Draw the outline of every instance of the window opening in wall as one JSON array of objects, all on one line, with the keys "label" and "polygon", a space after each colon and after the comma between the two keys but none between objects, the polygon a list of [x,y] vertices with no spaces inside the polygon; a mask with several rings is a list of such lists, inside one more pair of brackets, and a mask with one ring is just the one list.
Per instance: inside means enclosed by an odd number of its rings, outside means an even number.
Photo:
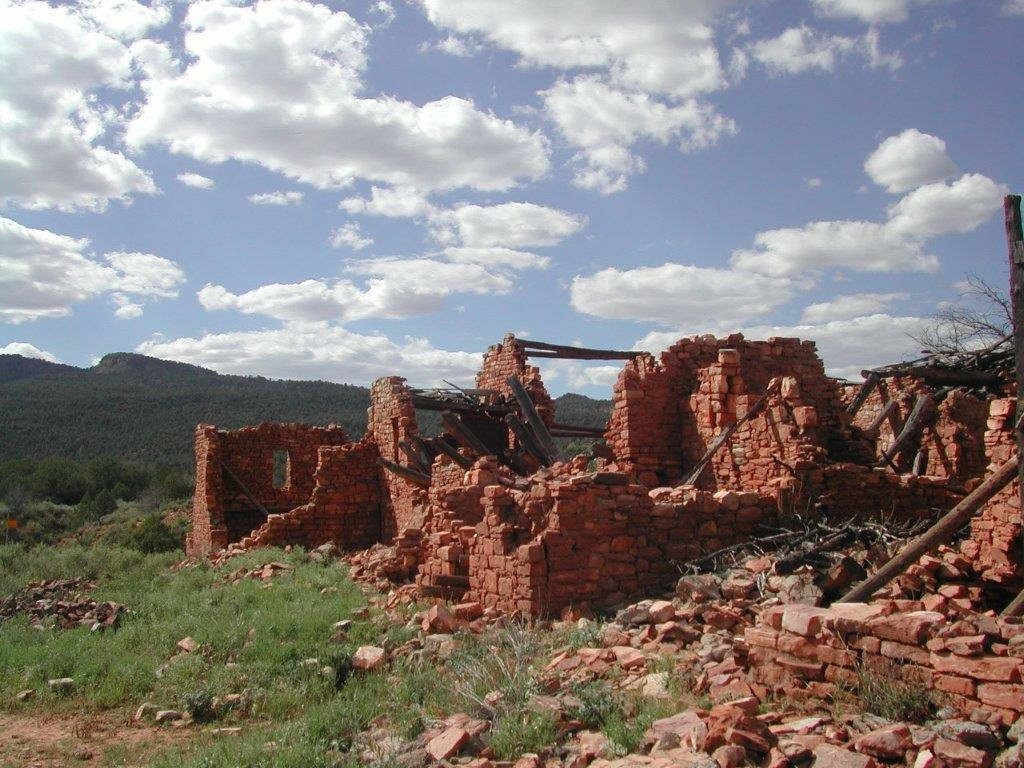
[{"label": "window opening in wall", "polygon": [[282,488],[288,484],[290,479],[290,458],[287,450],[274,450],[273,480],[273,486],[276,490]]}]

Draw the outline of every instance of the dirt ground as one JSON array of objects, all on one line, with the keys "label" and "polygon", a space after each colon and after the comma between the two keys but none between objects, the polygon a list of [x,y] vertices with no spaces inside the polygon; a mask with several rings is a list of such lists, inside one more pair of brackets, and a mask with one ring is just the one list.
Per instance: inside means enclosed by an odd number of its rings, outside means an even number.
[{"label": "dirt ground", "polygon": [[145,766],[145,756],[188,737],[185,731],[155,728],[150,725],[132,723],[127,713],[107,713],[100,715],[21,715],[0,713],[0,767],[5,768],[59,768],[111,764],[130,766]]}]

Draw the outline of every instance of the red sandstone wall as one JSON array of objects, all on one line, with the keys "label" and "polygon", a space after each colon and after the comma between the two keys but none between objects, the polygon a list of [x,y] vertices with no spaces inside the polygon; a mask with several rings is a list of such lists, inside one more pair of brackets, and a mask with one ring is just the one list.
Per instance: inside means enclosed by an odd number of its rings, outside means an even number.
[{"label": "red sandstone wall", "polygon": [[356,549],[369,547],[380,539],[381,508],[379,455],[375,444],[365,438],[358,444],[320,447],[315,479],[315,488],[308,503],[283,514],[271,514],[263,525],[241,542],[245,546],[301,545],[309,549],[331,541],[343,549]]},{"label": "red sandstone wall", "polygon": [[[345,444],[349,438],[339,426],[320,427],[291,423],[266,423],[231,431],[219,430],[209,425],[198,425],[196,432],[196,490],[193,503],[192,532],[185,543],[189,554],[203,554],[239,540],[263,523],[263,516],[221,466],[226,465],[260,503],[272,513],[286,511],[307,501],[315,486],[314,476],[320,446]],[[274,489],[274,453],[282,450],[288,453],[289,469],[286,484]]]},{"label": "red sandstone wall", "polygon": [[519,377],[544,421],[549,424],[554,420],[555,406],[541,379],[539,369],[535,366],[529,365],[526,352],[513,335],[509,334],[505,336],[501,344],[493,345],[485,353],[483,365],[476,378],[476,388],[497,390],[504,398],[512,399],[512,393],[506,382],[509,376]]},{"label": "red sandstone wall", "polygon": [[1006,726],[1018,720],[1024,710],[1024,659],[1006,655],[1006,642],[1020,631],[1020,625],[1000,621],[990,616],[965,614],[953,622],[940,613],[924,610],[921,602],[908,600],[883,600],[868,604],[836,604],[827,609],[801,605],[768,607],[757,626],[746,629],[744,637],[749,648],[748,659],[758,681],[773,690],[800,699],[808,693],[825,698],[834,694],[838,685],[856,685],[860,668],[940,692],[945,701],[976,722],[985,722],[992,714]]},{"label": "red sandstone wall", "polygon": [[[380,456],[391,461],[404,465],[408,462],[398,445],[410,436],[419,434],[416,415],[409,391],[402,377],[387,377],[376,380],[371,387],[371,404],[368,414],[367,434],[376,445]],[[389,541],[404,528],[417,527],[412,524],[421,516],[426,502],[425,490],[405,479],[385,470],[381,470],[381,526],[380,533],[382,541]]]},{"label": "red sandstone wall", "polygon": [[[973,568],[984,580],[1012,590],[1018,590],[1024,577],[1020,540],[1022,518],[1018,483],[1014,481],[993,498],[972,521],[970,536],[961,546],[961,551],[972,563]],[[991,400],[985,438],[986,450],[990,461],[989,472],[993,471],[1015,455],[1016,449],[1014,430],[1015,397]]]},{"label": "red sandstone wall", "polygon": [[[847,437],[842,424],[838,387],[826,374],[812,342],[778,338],[765,341],[746,341],[740,333],[721,340],[708,336],[684,338],[662,353],[659,363],[644,357],[627,363],[614,388],[612,416],[606,436],[619,464],[649,487],[676,482],[697,461],[720,430],[764,393],[772,377],[788,377],[795,380],[801,401],[790,415],[801,431],[826,450]],[[745,475],[743,451],[747,447],[742,440],[731,442],[734,469],[724,477],[736,477],[744,490],[755,490],[763,471]],[[762,446],[751,444],[752,452]]]},{"label": "red sandstone wall", "polygon": [[[911,448],[902,452],[899,462],[901,470],[910,471],[918,448],[926,451],[927,459],[924,474],[954,479],[963,482],[983,475],[987,463],[983,438],[988,405],[984,400],[973,395],[957,391],[944,398],[918,440]],[[863,433],[874,445],[875,455],[880,458],[883,450],[889,447],[909,415],[918,396],[933,389],[917,379],[906,377],[896,377],[882,381],[879,388],[875,389],[855,416],[852,423],[862,430],[868,430],[889,400],[896,400],[897,407],[872,434]],[[844,407],[850,403],[860,386],[848,386],[842,393]]]}]

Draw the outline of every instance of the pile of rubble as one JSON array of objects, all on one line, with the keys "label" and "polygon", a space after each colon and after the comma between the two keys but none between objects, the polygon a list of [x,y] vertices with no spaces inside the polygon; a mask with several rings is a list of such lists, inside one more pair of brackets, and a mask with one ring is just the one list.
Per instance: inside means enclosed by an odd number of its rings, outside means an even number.
[{"label": "pile of rubble", "polygon": [[[540,690],[528,705],[551,714],[557,722],[560,739],[541,755],[523,755],[513,767],[632,768],[737,768],[741,766],[855,768],[904,765],[916,768],[1024,768],[1024,628],[1019,621],[998,619],[993,612],[976,612],[977,596],[966,585],[944,584],[917,599],[898,598],[821,607],[838,570],[872,569],[899,545],[880,540],[833,554],[834,567],[823,572],[804,564],[785,574],[787,558],[762,553],[720,573],[691,573],[680,578],[674,595],[629,604],[604,625],[568,609],[560,622],[536,621],[531,631],[577,633],[586,642],[553,649],[540,663]],[[404,767],[441,762],[485,768],[514,765],[496,760],[488,745],[489,713],[484,708],[450,716],[409,743],[380,727],[361,747],[367,759],[380,759],[383,748]],[[406,626],[419,630],[415,638],[395,648],[360,647],[357,667],[372,671],[414,654],[442,670],[464,634],[494,631],[509,619],[472,602],[449,606],[439,603],[416,614]],[[606,685],[609,696],[680,703],[675,714],[653,721],[632,753],[580,717],[579,689],[594,684]],[[956,552],[945,548],[923,560],[889,591],[905,595],[957,575]],[[355,573],[366,575],[395,554],[378,548],[354,558]],[[397,622],[402,612],[386,610],[398,603],[402,588],[373,599]],[[870,682],[903,706],[868,699]]]},{"label": "pile of rubble", "polygon": [[95,587],[95,583],[83,578],[63,580],[47,580],[29,583],[26,587],[0,600],[0,618],[9,618],[19,614],[27,615],[32,626],[39,628],[54,626],[64,629],[85,626],[98,630],[117,627],[123,614],[127,612],[127,607],[112,601],[98,602],[82,595]]}]

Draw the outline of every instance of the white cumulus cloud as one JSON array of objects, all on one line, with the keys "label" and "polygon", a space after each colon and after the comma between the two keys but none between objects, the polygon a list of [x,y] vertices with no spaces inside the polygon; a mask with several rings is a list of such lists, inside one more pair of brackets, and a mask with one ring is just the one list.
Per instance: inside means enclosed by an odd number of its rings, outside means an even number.
[{"label": "white cumulus cloud", "polygon": [[[128,0],[90,3],[84,9],[69,5],[52,6],[43,2],[0,0],[0,203],[32,209],[86,210],[103,211],[111,200],[128,201],[133,194],[152,194],[158,190],[149,174],[112,146],[110,133],[121,125],[120,113],[96,100],[99,90],[125,91],[132,86],[132,54],[120,35],[146,28],[147,24],[129,19],[125,9],[146,8]],[[111,30],[113,21],[121,25]]]},{"label": "white cumulus cloud", "polygon": [[482,359],[481,353],[437,349],[427,339],[408,337],[397,343],[381,335],[365,335],[352,332],[339,325],[327,322],[287,323],[281,328],[206,334],[201,336],[172,339],[154,338],[139,345],[135,351],[151,356],[195,364],[228,374],[260,375],[273,378],[316,379],[364,385],[379,377],[399,372],[415,386],[442,386],[442,379],[470,385]]},{"label": "white cumulus cloud", "polygon": [[911,192],[890,208],[888,228],[908,237],[929,238],[945,234],[970,232],[985,222],[1000,208],[1003,199],[1010,189],[981,174],[966,174],[954,182],[928,184]]},{"label": "white cumulus cloud", "polygon": [[452,95],[420,105],[388,96],[365,97],[362,77],[367,64],[368,29],[343,11],[303,0],[268,0],[244,7],[225,0],[202,0],[189,6],[185,21],[183,62],[165,61],[147,68],[141,85],[146,100],[130,122],[125,136],[130,146],[165,145],[170,151],[213,163],[231,159],[257,164],[321,188],[341,188],[360,178],[391,185],[407,185],[426,190],[465,187],[483,190],[506,190],[523,180],[541,177],[548,169],[548,147],[545,137],[476,107],[472,102]]},{"label": "white cumulus cloud", "polygon": [[807,325],[814,325],[839,320],[846,320],[867,315],[884,313],[894,302],[909,297],[906,293],[895,292],[893,293],[861,293],[838,296],[830,301],[816,303],[806,306],[802,314],[801,323]]},{"label": "white cumulus cloud", "polygon": [[935,5],[947,0],[811,0],[813,5],[822,15],[843,18],[853,18],[868,24],[877,24],[906,21],[913,6]]},{"label": "white cumulus cloud", "polygon": [[216,185],[214,180],[196,173],[189,172],[176,175],[177,180],[184,185],[195,188],[204,189],[212,189]]},{"label": "white cumulus cloud", "polygon": [[508,247],[512,248],[554,246],[581,229],[588,223],[586,217],[557,209],[526,202],[510,202],[489,206],[471,204],[461,205],[434,218],[442,240],[447,237],[457,236],[463,245],[470,247]]},{"label": "white cumulus cloud", "polygon": [[50,362],[56,363],[60,362],[56,356],[49,352],[43,350],[27,342],[10,342],[0,348],[0,354],[17,355],[44,360]]},{"label": "white cumulus cloud", "polygon": [[912,128],[883,140],[865,161],[864,169],[875,183],[893,193],[903,193],[925,184],[942,181],[956,174],[958,169],[946,152],[946,143],[940,138]]},{"label": "white cumulus cloud", "polygon": [[304,193],[300,191],[275,191],[267,193],[259,193],[248,196],[249,202],[256,205],[287,206],[296,205],[301,204],[304,198]]},{"label": "white cumulus cloud", "polygon": [[353,197],[345,198],[339,202],[339,207],[351,214],[365,214],[396,218],[416,218],[432,215],[436,209],[420,191],[410,187],[384,187],[372,186],[370,198]]},{"label": "white cumulus cloud", "polygon": [[629,176],[645,169],[644,160],[629,150],[637,142],[648,140],[663,144],[675,142],[681,150],[703,148],[715,143],[723,136],[736,134],[735,122],[721,115],[711,106],[692,98],[675,105],[669,105],[644,92],[621,89],[598,76],[588,75],[568,81],[562,80],[540,94],[546,114],[569,144],[578,150],[574,185],[608,194],[624,189]]},{"label": "white cumulus cloud", "polygon": [[346,246],[357,251],[365,249],[375,242],[372,238],[363,234],[359,224],[355,222],[349,222],[337,228],[331,232],[329,239],[330,245],[335,248],[345,247]]},{"label": "white cumulus cloud", "polygon": [[143,298],[174,298],[186,275],[173,261],[150,254],[133,252],[114,252],[105,254],[102,261],[88,251],[89,242],[44,230],[28,228],[12,220],[0,217],[0,320],[17,324],[47,317],[62,317],[70,314],[73,306],[107,292],[126,294]]},{"label": "white cumulus cloud", "polygon": [[678,327],[698,327],[712,316],[719,323],[741,323],[763,315],[791,299],[794,287],[789,279],[764,276],[752,281],[743,273],[731,270],[673,263],[667,263],[657,267],[643,267],[625,270],[607,268],[588,276],[575,276],[570,287],[570,303],[577,311],[602,318],[647,321]]}]

